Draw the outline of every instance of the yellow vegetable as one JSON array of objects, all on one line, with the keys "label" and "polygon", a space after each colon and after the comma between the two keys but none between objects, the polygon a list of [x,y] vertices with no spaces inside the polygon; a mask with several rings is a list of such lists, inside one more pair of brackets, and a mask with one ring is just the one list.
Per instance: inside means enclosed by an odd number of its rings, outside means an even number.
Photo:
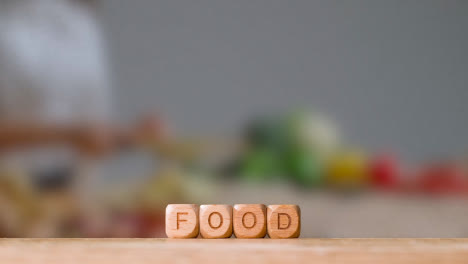
[{"label": "yellow vegetable", "polygon": [[326,178],[328,183],[332,186],[342,188],[356,188],[364,185],[368,182],[369,178],[368,167],[368,162],[366,157],[363,153],[356,151],[347,151],[336,154],[329,160]]}]

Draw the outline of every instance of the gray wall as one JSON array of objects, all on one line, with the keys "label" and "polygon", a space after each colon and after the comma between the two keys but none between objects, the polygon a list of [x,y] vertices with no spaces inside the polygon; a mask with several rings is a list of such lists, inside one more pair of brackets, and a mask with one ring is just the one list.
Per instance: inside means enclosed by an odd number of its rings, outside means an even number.
[{"label": "gray wall", "polygon": [[162,109],[171,119],[179,130],[187,133],[201,132],[232,133],[252,113],[273,110],[310,106],[331,114],[341,126],[350,142],[360,144],[370,149],[378,149],[388,146],[412,159],[431,158],[452,153],[466,153],[468,130],[468,1],[440,0],[399,1],[277,0],[163,0],[108,0],[103,2],[102,11],[113,64],[117,113],[124,118],[130,118],[137,113],[149,108]]}]

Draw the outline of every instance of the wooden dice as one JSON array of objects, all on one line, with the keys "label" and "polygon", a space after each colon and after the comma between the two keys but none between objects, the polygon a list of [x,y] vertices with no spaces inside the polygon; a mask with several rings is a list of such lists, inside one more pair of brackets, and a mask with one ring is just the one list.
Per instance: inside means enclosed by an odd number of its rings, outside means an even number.
[{"label": "wooden dice", "polygon": [[296,205],[269,205],[267,209],[267,228],[270,238],[295,238],[299,237],[300,233],[300,208]]},{"label": "wooden dice", "polygon": [[198,236],[199,232],[199,209],[197,205],[193,204],[171,204],[166,207],[166,235],[171,238],[194,238]]},{"label": "wooden dice", "polygon": [[234,233],[237,238],[261,238],[265,237],[266,233],[266,209],[265,205],[261,204],[238,204],[234,206],[234,210],[233,214],[234,220],[233,224],[234,228]]},{"label": "wooden dice", "polygon": [[232,206],[228,205],[200,205],[200,233],[203,238],[227,238],[231,237],[232,233],[232,224],[233,220],[232,215]]},{"label": "wooden dice", "polygon": [[229,205],[202,205],[199,207],[193,204],[169,204],[166,209],[166,233],[169,238],[196,238],[199,234],[204,238],[230,238],[233,232],[237,238],[263,238],[268,232],[269,238],[297,238],[300,234],[301,219],[299,206],[295,205],[271,205],[267,207],[262,204],[238,204],[233,207]]}]

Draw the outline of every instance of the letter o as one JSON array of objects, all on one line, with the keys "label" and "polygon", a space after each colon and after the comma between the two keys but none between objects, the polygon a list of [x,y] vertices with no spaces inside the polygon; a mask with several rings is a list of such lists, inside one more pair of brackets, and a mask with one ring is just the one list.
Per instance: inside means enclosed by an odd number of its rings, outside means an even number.
[{"label": "letter o", "polygon": [[[218,212],[214,212],[210,213],[210,214],[208,218],[208,223],[211,228],[216,229],[217,229],[221,227],[223,223],[223,219],[222,215]],[[220,221],[218,226],[213,226],[211,222],[211,217],[214,215],[218,215],[218,216],[220,220]]]},{"label": "letter o", "polygon": [[[245,228],[250,229],[254,227],[257,223],[256,215],[255,214],[251,212],[249,212],[245,213],[242,217],[242,223]],[[249,214],[253,216],[253,224],[251,226],[247,226],[245,222],[245,216]]]}]

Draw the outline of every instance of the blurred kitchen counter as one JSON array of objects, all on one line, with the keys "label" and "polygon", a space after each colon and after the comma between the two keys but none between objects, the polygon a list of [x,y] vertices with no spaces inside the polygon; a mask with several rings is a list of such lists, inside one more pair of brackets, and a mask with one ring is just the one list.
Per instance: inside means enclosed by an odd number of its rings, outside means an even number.
[{"label": "blurred kitchen counter", "polygon": [[21,264],[28,263],[47,263],[51,264],[74,263],[102,264],[137,263],[271,263],[394,263],[465,263],[468,258],[468,239],[293,239],[289,240],[257,239],[248,240],[238,239],[207,240],[201,239],[173,240],[169,239],[0,239],[0,262]]},{"label": "blurred kitchen counter", "polygon": [[450,238],[455,237],[468,237],[468,198],[457,196],[437,196],[382,192],[383,191],[367,191],[348,193],[320,190],[307,190],[281,184],[273,185],[224,183],[217,185],[216,192],[212,193],[210,198],[202,201],[206,203],[224,203],[228,204],[245,203],[281,204],[297,204],[301,207],[302,219],[302,228],[301,237],[334,238],[369,237],[367,238],[428,237]]}]

